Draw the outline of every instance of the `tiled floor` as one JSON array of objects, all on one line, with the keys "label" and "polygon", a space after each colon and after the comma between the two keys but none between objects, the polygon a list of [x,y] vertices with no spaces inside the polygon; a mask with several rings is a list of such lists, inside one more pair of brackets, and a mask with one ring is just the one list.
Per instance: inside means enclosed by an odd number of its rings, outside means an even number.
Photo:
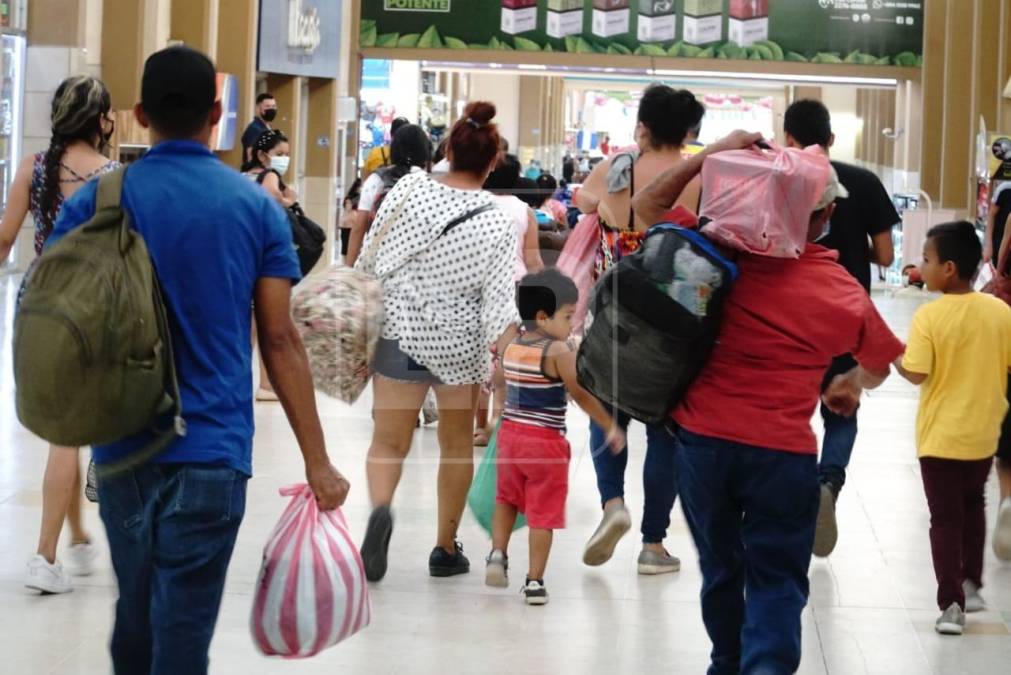
[{"label": "tiled floor", "polygon": [[[700,580],[693,549],[680,508],[676,506],[667,547],[684,560],[680,575],[644,579],[635,575],[636,540],[626,537],[610,564],[594,570],[581,565],[580,550],[598,518],[592,465],[586,451],[585,417],[571,413],[573,454],[569,528],[558,535],[547,578],[553,601],[545,608],[524,607],[515,587],[501,591],[484,587],[479,565],[489,542],[469,517],[460,533],[476,569],[467,577],[438,581],[427,576],[427,556],[434,541],[436,431],[420,431],[397,499],[391,568],[385,581],[372,589],[374,621],[363,633],[307,662],[267,660],[256,653],[248,632],[248,617],[262,546],[284,504],[276,488],[302,478],[298,451],[278,405],[258,404],[254,479],[250,482],[248,508],[234,557],[211,656],[214,673],[529,673],[704,672],[709,648],[697,602]],[[811,563],[812,597],[805,614],[802,673],[906,675],[1009,672],[1011,661],[1011,566],[1001,564],[987,551],[985,592],[991,611],[971,616],[965,637],[940,637],[933,632],[935,589],[927,539],[928,517],[912,446],[916,391],[896,379],[865,401],[850,480],[839,504],[840,544],[832,558]],[[110,673],[105,646],[110,630],[115,584],[104,549],[98,575],[77,580],[77,591],[65,596],[39,597],[20,586],[25,563],[37,540],[45,445],[20,428],[13,415],[10,330],[15,280],[0,278],[0,643],[4,673]],[[353,490],[345,509],[356,537],[361,536],[368,511],[364,477],[364,455],[370,433],[368,399],[351,408],[321,399],[329,447],[337,465],[352,479]],[[633,428],[628,502],[641,506],[642,426]],[[879,303],[893,327],[903,336],[918,299],[880,298]],[[519,575],[527,551],[521,535],[512,551]],[[103,530],[93,506],[86,515],[98,542]],[[991,480],[989,518],[993,521],[996,486]]]}]

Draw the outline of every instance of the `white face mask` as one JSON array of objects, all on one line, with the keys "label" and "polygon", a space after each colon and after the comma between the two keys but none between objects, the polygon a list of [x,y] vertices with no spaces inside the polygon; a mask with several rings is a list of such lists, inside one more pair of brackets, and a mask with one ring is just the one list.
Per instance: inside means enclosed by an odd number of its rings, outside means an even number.
[{"label": "white face mask", "polygon": [[273,156],[271,159],[271,164],[270,168],[276,171],[283,176],[288,170],[290,166],[290,156]]}]

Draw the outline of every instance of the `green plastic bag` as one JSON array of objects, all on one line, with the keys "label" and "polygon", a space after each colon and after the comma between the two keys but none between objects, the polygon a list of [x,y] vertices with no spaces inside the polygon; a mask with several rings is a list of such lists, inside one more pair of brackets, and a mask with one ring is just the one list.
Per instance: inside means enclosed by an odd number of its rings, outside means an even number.
[{"label": "green plastic bag", "polygon": [[[499,428],[497,424],[490,439],[483,458],[478,468],[468,494],[468,504],[478,522],[485,531],[491,534],[493,518],[496,503],[497,485],[497,441]],[[520,513],[514,526],[514,531],[526,526],[526,518]]]}]

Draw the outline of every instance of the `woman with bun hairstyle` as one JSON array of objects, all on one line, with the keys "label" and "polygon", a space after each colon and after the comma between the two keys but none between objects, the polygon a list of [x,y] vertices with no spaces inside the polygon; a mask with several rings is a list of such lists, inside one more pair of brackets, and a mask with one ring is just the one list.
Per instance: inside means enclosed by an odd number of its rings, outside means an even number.
[{"label": "woman with bun hairstyle", "polygon": [[[631,204],[632,195],[682,159],[682,146],[691,131],[701,123],[705,109],[691,92],[654,84],[644,92],[639,109],[635,137],[638,151],[619,153],[597,165],[575,196],[575,204],[584,214],[596,213],[599,217],[601,239],[594,274],[598,277],[622,257],[639,249],[644,232],[655,223],[643,222],[635,216]],[[661,426],[647,427],[647,449],[643,474],[644,502],[641,528],[643,547],[638,560],[639,574],[671,573],[680,570],[680,561],[666,551],[663,545],[677,493],[674,459],[659,441],[659,435],[669,433]],[[586,545],[584,563],[595,566],[609,560],[619,540],[631,527],[631,518],[624,502],[624,477],[628,456],[627,449],[616,455],[609,451],[606,441],[606,431],[591,423],[590,445],[603,509],[602,521]],[[698,211],[701,188],[697,177],[680,196],[677,203],[693,211]],[[627,430],[629,416],[615,410],[614,414],[623,430]]]},{"label": "woman with bun hairstyle", "polygon": [[391,508],[426,392],[434,388],[439,408],[438,433],[441,455],[438,476],[438,524],[435,545],[429,559],[429,574],[440,578],[467,573],[471,566],[456,538],[473,474],[473,413],[479,386],[491,378],[493,345],[502,353],[516,333],[519,322],[514,283],[517,243],[516,227],[482,187],[499,160],[499,134],[493,120],[496,110],[490,102],[471,102],[451,131],[447,148],[450,172],[435,178],[422,171],[403,176],[386,196],[366,237],[356,268],[380,277],[384,288],[385,322],[372,365],[375,425],[366,468],[372,508],[362,548],[367,579],[374,582],[384,578],[393,523]]},{"label": "woman with bun hairstyle", "polygon": [[[87,182],[120,166],[102,154],[114,131],[115,123],[109,91],[100,80],[87,76],[76,76],[64,80],[55,92],[51,112],[51,140],[47,150],[24,158],[17,171],[11,189],[9,202],[0,225],[0,263],[6,260],[27,215],[31,211],[35,226],[34,246],[36,254],[41,253],[65,201]],[[50,446],[42,490],[42,520],[37,554],[29,561],[25,584],[29,588],[45,593],[63,593],[73,590],[68,572],[57,559],[57,548],[64,521],[70,526],[71,542],[68,555],[71,571],[80,577],[91,574],[96,553],[83,526],[81,480],[78,448]]]}]

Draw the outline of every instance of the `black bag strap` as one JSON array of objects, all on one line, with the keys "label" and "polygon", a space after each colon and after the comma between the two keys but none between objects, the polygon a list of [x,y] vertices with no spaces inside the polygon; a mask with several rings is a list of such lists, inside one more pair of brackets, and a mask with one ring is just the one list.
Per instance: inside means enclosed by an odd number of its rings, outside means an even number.
[{"label": "black bag strap", "polygon": [[496,208],[494,203],[488,203],[471,210],[449,222],[440,233],[438,238],[444,236],[461,224],[481,214]]},{"label": "black bag strap", "polygon": [[278,176],[279,185],[279,189],[283,192],[285,190],[286,186],[280,173],[273,169],[269,168],[265,168],[256,178],[256,184],[262,185],[266,177],[269,173],[273,173]]}]

